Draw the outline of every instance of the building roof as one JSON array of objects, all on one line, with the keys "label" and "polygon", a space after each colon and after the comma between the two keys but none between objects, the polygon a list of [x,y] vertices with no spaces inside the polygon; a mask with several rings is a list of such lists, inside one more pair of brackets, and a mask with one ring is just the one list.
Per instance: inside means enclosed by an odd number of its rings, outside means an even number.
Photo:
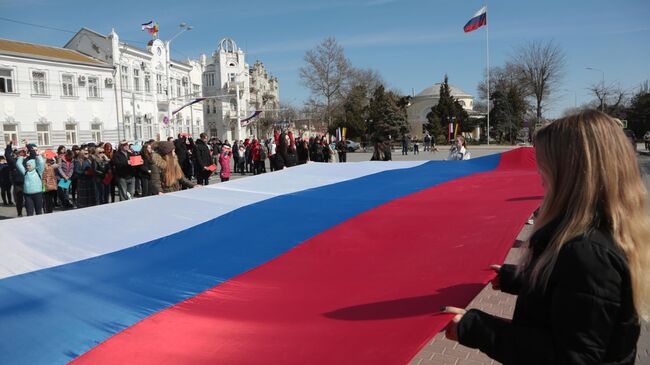
[{"label": "building roof", "polygon": [[[416,97],[428,97],[439,98],[441,83],[436,83],[431,86],[423,90],[423,91],[416,95]],[[465,92],[459,88],[452,85],[449,85],[451,95],[457,98],[464,97],[473,97],[473,96]]]},{"label": "building roof", "polygon": [[81,64],[85,64],[103,67],[111,67],[103,62],[85,55],[79,52],[73,50],[22,42],[4,39],[0,39],[0,54],[33,58],[54,61]]}]

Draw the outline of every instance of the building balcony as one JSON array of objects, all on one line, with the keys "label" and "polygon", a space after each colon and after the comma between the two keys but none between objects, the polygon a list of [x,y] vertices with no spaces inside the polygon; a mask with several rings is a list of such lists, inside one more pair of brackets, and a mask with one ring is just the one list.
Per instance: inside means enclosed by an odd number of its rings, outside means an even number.
[{"label": "building balcony", "polygon": [[235,92],[237,88],[238,86],[239,88],[239,90],[243,90],[244,86],[244,82],[238,81],[240,82],[232,81],[228,81],[227,83],[226,81],[225,89],[229,91],[227,92]]}]

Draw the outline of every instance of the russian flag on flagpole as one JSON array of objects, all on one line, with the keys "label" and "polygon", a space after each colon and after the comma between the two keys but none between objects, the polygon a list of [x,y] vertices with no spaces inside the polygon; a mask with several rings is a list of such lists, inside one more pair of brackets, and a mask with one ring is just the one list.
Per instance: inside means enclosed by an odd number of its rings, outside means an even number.
[{"label": "russian flag on flagpole", "polygon": [[477,11],[474,15],[466,24],[464,27],[464,32],[470,32],[479,28],[482,26],[487,24],[487,6],[483,6],[479,11]]}]

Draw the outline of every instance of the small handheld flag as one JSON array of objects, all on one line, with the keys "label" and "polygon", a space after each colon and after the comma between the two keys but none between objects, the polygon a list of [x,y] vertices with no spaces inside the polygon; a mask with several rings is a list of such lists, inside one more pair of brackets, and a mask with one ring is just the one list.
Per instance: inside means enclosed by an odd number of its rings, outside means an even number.
[{"label": "small handheld flag", "polygon": [[482,26],[487,24],[487,7],[485,6],[478,10],[474,15],[467,23],[464,27],[464,32],[470,32],[479,28]]}]

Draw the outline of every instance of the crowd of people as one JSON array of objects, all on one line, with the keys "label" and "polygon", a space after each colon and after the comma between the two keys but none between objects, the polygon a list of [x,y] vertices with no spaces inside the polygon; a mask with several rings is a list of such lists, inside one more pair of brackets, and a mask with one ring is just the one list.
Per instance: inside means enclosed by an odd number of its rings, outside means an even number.
[{"label": "crowd of people", "polygon": [[69,149],[61,145],[54,151],[41,151],[36,145],[25,140],[20,147],[14,140],[6,146],[4,157],[0,155],[0,186],[4,205],[15,205],[18,216],[50,213],[56,208],[65,209],[80,208],[153,195],[161,194],[208,184],[213,174],[217,174],[222,182],[228,181],[233,173],[258,175],[267,172],[267,161],[271,171],[278,170],[309,162],[345,162],[347,151],[345,140],[333,145],[325,135],[307,139],[295,138],[292,131],[285,132],[276,132],[272,138],[261,140],[254,138],[236,141],[231,145],[228,140],[211,139],[203,132],[196,141],[189,135],[181,134],[163,141],[150,140],[143,143],[131,143],[124,140],[115,145],[105,142],[76,145]]}]

